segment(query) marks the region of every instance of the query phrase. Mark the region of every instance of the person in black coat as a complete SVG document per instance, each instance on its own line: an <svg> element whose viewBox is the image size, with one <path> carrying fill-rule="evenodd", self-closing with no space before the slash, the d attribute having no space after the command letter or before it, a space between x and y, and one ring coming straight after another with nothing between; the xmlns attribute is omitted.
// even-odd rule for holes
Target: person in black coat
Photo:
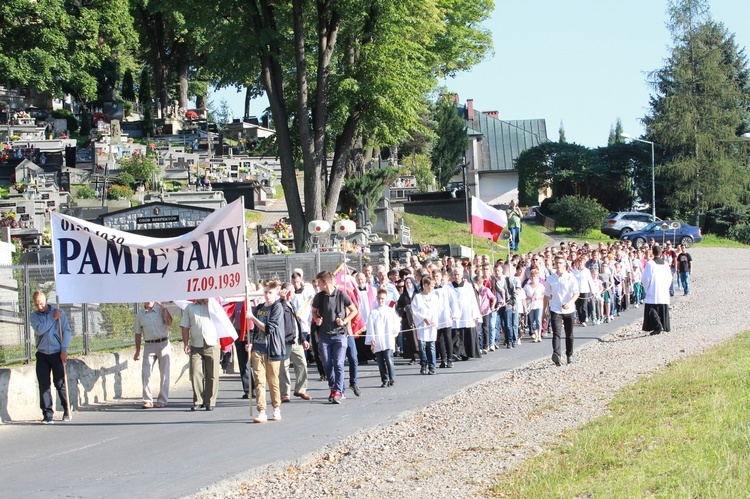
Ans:
<svg viewBox="0 0 750 499"><path fill-rule="evenodd" d="M404 278L404 289L396 305L396 310L401 318L401 331L403 343L403 357L409 360L410 365L416 363L416 358L419 352L419 343L417 340L417 336L411 305L413 297L418 293L418 288L415 280L410 276Z"/></svg>

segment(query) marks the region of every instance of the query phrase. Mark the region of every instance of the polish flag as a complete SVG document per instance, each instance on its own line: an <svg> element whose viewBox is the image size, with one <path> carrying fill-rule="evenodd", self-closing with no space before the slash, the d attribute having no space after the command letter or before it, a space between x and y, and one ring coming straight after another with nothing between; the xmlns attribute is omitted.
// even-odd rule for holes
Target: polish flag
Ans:
<svg viewBox="0 0 750 499"><path fill-rule="evenodd" d="M471 233L475 235L491 239L495 242L497 242L503 229L507 226L507 217L505 212L491 207L483 202L478 198L472 196L471 223Z"/></svg>

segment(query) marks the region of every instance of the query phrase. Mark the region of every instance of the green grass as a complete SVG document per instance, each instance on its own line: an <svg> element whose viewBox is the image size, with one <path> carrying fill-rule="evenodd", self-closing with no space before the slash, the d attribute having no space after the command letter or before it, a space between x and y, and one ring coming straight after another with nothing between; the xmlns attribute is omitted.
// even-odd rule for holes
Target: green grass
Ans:
<svg viewBox="0 0 750 499"><path fill-rule="evenodd" d="M262 213L257 211L249 210L245 210L245 218L247 223L256 223L261 220L262 214Z"/></svg>
<svg viewBox="0 0 750 499"><path fill-rule="evenodd" d="M699 243L697 243L698 246L703 247L716 247L739 248L746 248L749 246L736 241L711 234L703 234L703 240Z"/></svg>
<svg viewBox="0 0 750 499"><path fill-rule="evenodd" d="M403 217L407 226L411 229L411 236L413 241L432 245L457 244L472 247L472 239L469 224L456 222L424 216L402 213ZM552 244L543 232L544 228L534 223L524 223L520 241L520 252L525 253ZM474 236L474 251L479 254L491 254L490 240ZM507 252L507 245L503 240L498 243L493 243L494 253Z"/></svg>
<svg viewBox="0 0 750 499"><path fill-rule="evenodd" d="M518 467L517 471L497 477L488 494L500 497L685 497L747 497L750 489L750 410L750 385L747 380L750 357L750 331L702 354L670 364L664 371L624 389L610 404L611 413L595 420L581 428L564 434L561 442L550 451Z"/></svg>

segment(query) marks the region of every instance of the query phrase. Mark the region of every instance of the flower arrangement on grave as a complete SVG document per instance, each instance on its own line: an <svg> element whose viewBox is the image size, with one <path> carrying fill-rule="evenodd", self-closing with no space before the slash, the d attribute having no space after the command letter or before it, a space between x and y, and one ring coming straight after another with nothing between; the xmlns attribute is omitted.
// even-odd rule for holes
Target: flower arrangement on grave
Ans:
<svg viewBox="0 0 750 499"><path fill-rule="evenodd" d="M274 254L290 253L289 248L285 245L280 242L273 232L266 230L262 235L260 239L260 243L264 245L268 248L269 253Z"/></svg>
<svg viewBox="0 0 750 499"><path fill-rule="evenodd" d="M42 236L42 245L45 246L51 246L51 233L50 228L51 227L47 226L44 231L43 235Z"/></svg>
<svg viewBox="0 0 750 499"><path fill-rule="evenodd" d="M20 140L20 135L16 134L14 134L10 136L10 140L12 141L16 141Z"/></svg>
<svg viewBox="0 0 750 499"><path fill-rule="evenodd" d="M12 211L7 211L9 212L4 212L0 213L0 227L7 227L16 228L18 227L18 223L16 219L16 213Z"/></svg>
<svg viewBox="0 0 750 499"><path fill-rule="evenodd" d="M108 123L110 122L110 118L107 114L99 112L94 112L92 121L94 126L96 126L97 125L99 121L105 121L103 122Z"/></svg>
<svg viewBox="0 0 750 499"><path fill-rule="evenodd" d="M417 255L418 260L422 263L426 261L438 258L438 254L437 249L428 244L424 244L420 243L420 251Z"/></svg>
<svg viewBox="0 0 750 499"><path fill-rule="evenodd" d="M294 237L292 228L288 221L286 217L285 217L278 220L274 225L272 230L274 235L280 239L290 239Z"/></svg>

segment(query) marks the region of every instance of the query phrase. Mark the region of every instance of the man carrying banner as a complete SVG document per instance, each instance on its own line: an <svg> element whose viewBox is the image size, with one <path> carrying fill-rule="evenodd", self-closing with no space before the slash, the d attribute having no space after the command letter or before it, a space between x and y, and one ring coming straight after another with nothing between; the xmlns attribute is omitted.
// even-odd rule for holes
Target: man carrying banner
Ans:
<svg viewBox="0 0 750 499"><path fill-rule="evenodd" d="M190 373L193 390L193 405L191 410L195 411L202 407L211 412L215 407L218 394L218 386L219 366L221 351L218 334L210 315L208 299L204 298L190 304L184 309L180 325L182 330L185 353L190 356Z"/></svg>
<svg viewBox="0 0 750 499"><path fill-rule="evenodd" d="M62 310L47 303L46 295L41 291L36 291L33 296L36 309L30 316L30 322L35 332L36 346L36 373L39 386L40 405L43 415L42 424L53 424L54 399L51 393L50 373L52 373L53 381L61 400L64 410L63 421L70 421L69 405L64 369L67 358L67 353L71 338L71 331L66 315Z"/></svg>
<svg viewBox="0 0 750 499"><path fill-rule="evenodd" d="M144 302L144 308L136 314L134 322L135 341L136 351L134 357L135 362L140 359L142 339L145 344L142 366L143 400L142 408L147 409L154 407L150 384L150 380L154 365L158 361L160 373L160 391L155 407L160 408L167 406L169 393L171 348L169 340L169 327L172 323L172 317L168 310L155 302Z"/></svg>

